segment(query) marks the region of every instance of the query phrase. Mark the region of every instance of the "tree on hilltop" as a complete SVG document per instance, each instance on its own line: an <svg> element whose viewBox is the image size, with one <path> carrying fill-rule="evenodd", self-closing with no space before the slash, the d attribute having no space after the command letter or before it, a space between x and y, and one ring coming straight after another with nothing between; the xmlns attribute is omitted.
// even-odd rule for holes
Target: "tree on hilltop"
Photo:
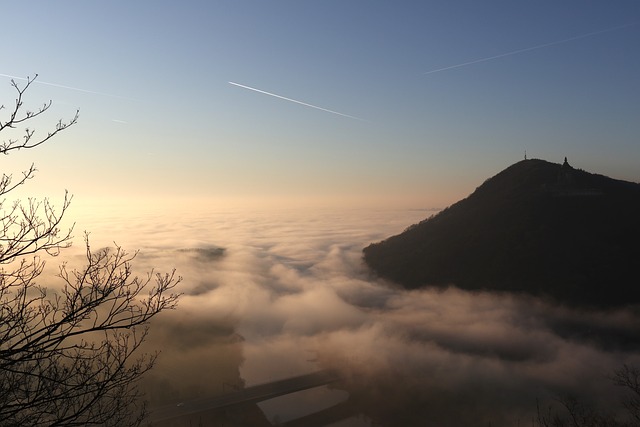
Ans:
<svg viewBox="0 0 640 427"><path fill-rule="evenodd" d="M140 425L145 415L145 408L136 385L139 378L154 365L157 354L138 354L138 349L147 336L149 320L162 311L175 308L179 295L173 292L180 279L174 272L163 274L151 272L141 278L133 275L132 264L135 254L129 254L120 248L92 250L85 233L86 263L81 269L72 269L62 264L57 275L59 285L53 284L48 288L37 282L51 279L42 275L45 263L42 257L56 256L71 245L72 229L61 229L61 222L70 205L71 198L66 192L61 205L57 207L47 199L7 201L7 195L34 177L37 168L32 164L17 177L5 172L0 179L0 425L33 426L81 426L90 425L131 426ZM59 121L52 131L43 136L26 127L33 119L46 113L51 105L51 100L32 112L23 106L23 96L35 80L28 78L23 85L10 81L17 93L15 104L9 107L0 107L0 154L6 154L36 148L77 122L79 112L68 122Z"/></svg>

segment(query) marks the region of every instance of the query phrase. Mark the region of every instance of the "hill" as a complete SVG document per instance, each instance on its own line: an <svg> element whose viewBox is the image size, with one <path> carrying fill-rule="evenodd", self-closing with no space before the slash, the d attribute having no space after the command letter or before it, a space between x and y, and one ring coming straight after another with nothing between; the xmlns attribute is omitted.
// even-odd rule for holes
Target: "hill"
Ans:
<svg viewBox="0 0 640 427"><path fill-rule="evenodd" d="M640 286L638 264L640 257L640 184L623 181L575 169L566 162L562 165L534 159L517 162L486 181L469 196L447 208L436 215L410 227L402 233L364 248L364 260L378 275L396 282L407 288L454 285L462 289L519 292L552 298L562 303L608 307L640 302Z"/></svg>

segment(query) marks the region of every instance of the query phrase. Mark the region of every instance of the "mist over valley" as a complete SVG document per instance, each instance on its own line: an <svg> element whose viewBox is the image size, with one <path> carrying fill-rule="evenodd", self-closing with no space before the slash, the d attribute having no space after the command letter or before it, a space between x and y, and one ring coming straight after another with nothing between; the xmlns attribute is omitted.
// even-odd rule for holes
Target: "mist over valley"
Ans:
<svg viewBox="0 0 640 427"><path fill-rule="evenodd" d="M127 248L140 249L135 265L142 273L149 268L176 268L184 279L178 290L184 293L176 310L154 319L146 349L162 351L157 365L142 382L151 408L229 392L244 387L325 369L338 370L344 381L293 396L260 403L266 421L282 423L334 405L347 404L351 415L337 425L451 425L507 426L530 423L536 415L536 404L557 406L557 397L570 395L608 410L618 410L624 391L609 380L615 368L640 363L638 341L639 320L633 308L594 310L570 307L522 295L462 290L454 287L407 290L377 277L363 262L362 249L431 215L432 211L402 209L224 209L200 212L138 214L128 218L116 215L96 221L96 216L79 219L78 226L97 230L92 241L113 240ZM205 413L193 417L190 422L206 422ZM180 420L168 421L164 425L181 425Z"/></svg>

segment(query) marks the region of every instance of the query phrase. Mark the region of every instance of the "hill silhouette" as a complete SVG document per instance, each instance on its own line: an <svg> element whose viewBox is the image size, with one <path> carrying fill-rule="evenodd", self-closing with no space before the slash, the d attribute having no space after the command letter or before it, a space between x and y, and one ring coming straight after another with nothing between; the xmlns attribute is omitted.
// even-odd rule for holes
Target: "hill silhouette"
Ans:
<svg viewBox="0 0 640 427"><path fill-rule="evenodd" d="M516 163L486 181L469 196L399 234L364 248L364 260L378 275L396 282L407 288L454 285L462 289L519 292L551 298L566 304L606 307L640 303L640 283L638 279L638 263L640 259L640 184L623 181L573 168L565 161L563 165L531 158Z"/></svg>

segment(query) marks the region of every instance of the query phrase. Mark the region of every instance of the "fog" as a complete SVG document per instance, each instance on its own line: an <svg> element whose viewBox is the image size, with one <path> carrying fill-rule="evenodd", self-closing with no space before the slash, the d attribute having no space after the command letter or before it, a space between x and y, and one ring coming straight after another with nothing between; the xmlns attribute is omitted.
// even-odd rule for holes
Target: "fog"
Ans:
<svg viewBox="0 0 640 427"><path fill-rule="evenodd" d="M148 213L80 216L75 229L90 229L92 245L106 245L114 241L130 250L140 249L134 265L139 270L167 271L175 267L184 279L178 287L183 294L177 309L153 320L147 348L161 350L157 365L142 384L151 406L172 403L326 368L339 370L346 380L336 389L317 391L315 402L330 405L349 396L356 398L359 415L339 425L364 425L395 422L407 425L531 425L538 404L545 408L559 397L574 396L608 410L618 409L622 391L609 380L615 368L639 363L637 316L630 310L601 312L573 309L522 296L464 292L455 288L406 291L373 276L363 263L361 249L431 215L431 211L409 210L213 209L207 212L174 214ZM261 404L269 419L282 421L297 415L305 405L303 396L293 403Z"/></svg>

